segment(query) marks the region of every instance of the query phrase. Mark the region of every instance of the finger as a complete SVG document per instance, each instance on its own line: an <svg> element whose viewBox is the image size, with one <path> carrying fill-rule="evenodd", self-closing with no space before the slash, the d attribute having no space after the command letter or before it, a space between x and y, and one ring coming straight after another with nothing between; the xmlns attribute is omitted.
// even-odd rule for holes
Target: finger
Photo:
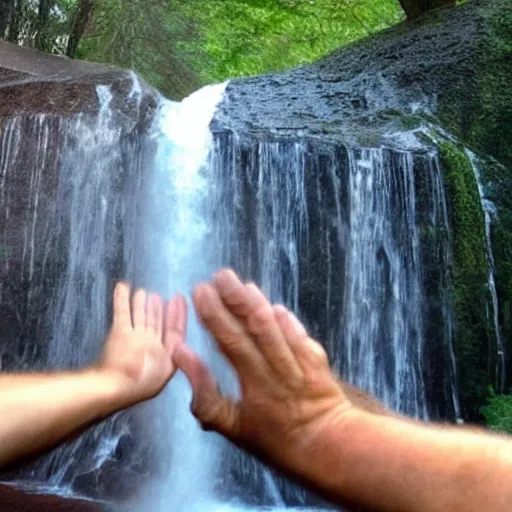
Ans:
<svg viewBox="0 0 512 512"><path fill-rule="evenodd" d="M193 351L184 344L179 346L173 358L174 363L185 373L191 385L193 393L193 401L191 407L192 412L200 422L204 430L214 430L235 442L238 437L239 427L239 411L238 407L231 398L222 396L213 377L205 365Z"/></svg>
<svg viewBox="0 0 512 512"><path fill-rule="evenodd" d="M220 297L231 313L242 318L246 318L249 314L251 310L251 301L249 293L244 284L233 270L229 269L223 269L214 275L214 283Z"/></svg>
<svg viewBox="0 0 512 512"><path fill-rule="evenodd" d="M179 295L178 307L177 324L177 330L184 336L186 332L187 328L187 304L185 298L181 295Z"/></svg>
<svg viewBox="0 0 512 512"><path fill-rule="evenodd" d="M183 343L186 326L186 303L184 297L180 295L175 295L168 303L166 307L163 338L163 343L170 355L171 353L172 355L176 347L181 343Z"/></svg>
<svg viewBox="0 0 512 512"><path fill-rule="evenodd" d="M130 286L124 282L119 282L115 285L113 300L113 324L115 327L122 328L131 327L130 300Z"/></svg>
<svg viewBox="0 0 512 512"><path fill-rule="evenodd" d="M146 317L146 291L143 289L139 289L133 294L131 303L132 311L132 322L134 329L145 329Z"/></svg>
<svg viewBox="0 0 512 512"><path fill-rule="evenodd" d="M245 286L248 293L250 304L249 313L247 317L247 330L253 337L259 349L270 366L276 374L283 378L289 379L296 378L301 378L303 374L302 370L296 359L294 354L287 343L275 316L272 306L258 287L253 282Z"/></svg>
<svg viewBox="0 0 512 512"><path fill-rule="evenodd" d="M154 294L149 294L147 297L146 303L145 326L147 331L154 335L156 331L156 313L155 309L156 307Z"/></svg>
<svg viewBox="0 0 512 512"><path fill-rule="evenodd" d="M220 298L215 288L207 283L196 287L193 294L193 300L199 318L215 339L220 349L232 363L239 375L242 382L246 374L260 374L264 376L268 376L268 366L245 330L242 322L232 314L228 310Z"/></svg>
<svg viewBox="0 0 512 512"><path fill-rule="evenodd" d="M285 339L288 345L294 354L302 369L307 374L312 369L325 368L329 367L328 357L322 345L309 337L305 328L295 315L282 305L275 305L273 308L275 316Z"/></svg>
<svg viewBox="0 0 512 512"><path fill-rule="evenodd" d="M162 342L163 330L163 301L159 295L153 295L155 303L154 304L154 312L155 330L155 334L160 342Z"/></svg>

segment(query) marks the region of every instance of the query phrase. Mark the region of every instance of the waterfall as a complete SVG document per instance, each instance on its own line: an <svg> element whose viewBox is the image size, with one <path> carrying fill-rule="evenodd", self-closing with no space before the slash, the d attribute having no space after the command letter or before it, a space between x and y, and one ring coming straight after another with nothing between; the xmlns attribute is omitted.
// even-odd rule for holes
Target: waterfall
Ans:
<svg viewBox="0 0 512 512"><path fill-rule="evenodd" d="M416 210L415 183L412 153L399 153L392 155L381 149L349 151L350 220L346 274L348 278L344 301L345 306L344 330L345 352L343 372L350 382L378 396L391 408L422 419L428 417L422 373L424 334L422 313L423 299L420 246Z"/></svg>
<svg viewBox="0 0 512 512"><path fill-rule="evenodd" d="M499 392L503 392L505 380L505 360L504 347L499 324L499 306L495 280L495 266L491 235L492 220L497 214L497 210L494 204L490 200L486 198L477 157L473 152L466 148L465 152L471 164L474 174L478 189L481 206L484 215L486 251L488 264L488 285L492 306L492 319L496 340L496 368L495 372L496 378L496 388Z"/></svg>
<svg viewBox="0 0 512 512"><path fill-rule="evenodd" d="M25 336L50 339L44 346L27 344L15 363L5 363L1 351L0 364L12 367L76 367L91 363L99 355L110 320L111 292L119 277L167 296L180 291L188 297L193 286L223 266L232 266L246 279L258 281L272 301L285 304L303 319L312 335L324 343L336 371L351 382L377 395L391 408L417 418L455 417L459 414L452 343L453 310L449 294L450 238L442 177L435 152L398 150L390 148L349 148L337 141L236 133L227 129L209 130L216 106L223 99L224 84L202 89L179 104L162 100L154 123L144 137L121 128L115 121L111 90L101 86L97 89L99 111L95 117L79 115L66 119L47 116L5 122L0 160L0 209L7 222L13 214L12 169L27 164L21 142L27 133L35 132L37 144L26 179L29 192L23 226L20 275L31 283L28 303L39 323ZM322 506L322 500L289 483L215 434L202 432L188 410L192 392L180 372L157 399L118 414L34 464L15 478L46 485L56 492L126 500L123 506L136 510L239 510L253 507ZM225 391L238 394L236 377L190 311L188 342L209 363ZM10 246L14 231L12 226L1 231L0 269L5 280L16 260L1 256ZM0 306L10 300L9 288L0 284ZM138 106L140 90L134 86L126 100ZM53 181L41 179L51 169Z"/></svg>
<svg viewBox="0 0 512 512"><path fill-rule="evenodd" d="M203 88L180 103L163 103L158 123L158 150L153 171L149 178L151 185L146 210L144 283L167 297L178 291L188 296L194 285L203 280L209 280L218 266L215 254L216 245L211 236L211 221L205 210L211 189L217 185L212 182L207 163L211 140L209 125L216 105L222 97L225 84ZM191 392L184 376L179 373L152 406L154 436L162 440L157 444L160 452L158 474L142 497L141 508L149 507L151 511L178 510L186 506L187 510L213 510L220 451L225 442L214 434L203 432L190 412ZM191 310L188 326L188 342L210 366L221 369L224 365L212 343L200 327Z"/></svg>
<svg viewBox="0 0 512 512"><path fill-rule="evenodd" d="M305 139L263 138L221 131L215 134L212 165L215 185L211 208L215 216L213 240L218 244L222 260L232 266L246 278L260 282L266 294L275 302L284 303L306 321L312 333L324 343L334 366L344 378L376 395L391 408L411 416L426 419L430 417L460 417L453 350L453 311L448 269L452 258L447 209L442 177L435 152L418 154L386 148L346 148L342 145ZM235 481L242 481L261 491L262 474L256 463L244 455L235 454L231 463ZM299 504L309 503L311 499L298 489L279 482L279 487L287 502ZM429 294L436 298L427 298L425 288L428 279L436 282L429 284ZM429 382L425 381L425 367L434 369L427 375Z"/></svg>

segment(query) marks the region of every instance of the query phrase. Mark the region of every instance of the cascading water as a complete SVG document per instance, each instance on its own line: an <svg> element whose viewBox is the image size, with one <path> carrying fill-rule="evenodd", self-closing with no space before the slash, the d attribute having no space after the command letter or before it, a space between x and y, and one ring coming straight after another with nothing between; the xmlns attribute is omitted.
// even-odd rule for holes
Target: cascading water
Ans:
<svg viewBox="0 0 512 512"><path fill-rule="evenodd" d="M257 280L273 301L286 304L304 319L313 335L323 341L337 370L352 382L376 394L392 408L423 419L432 416L431 387L444 389L435 400L448 402L445 416L459 415L452 350L452 309L449 297L441 296L439 311L426 302L425 281L437 272L438 294L448 285L446 273L437 270L450 266L448 219L441 174L435 153L415 153L386 148L348 149L338 142L237 134L225 129L211 133L208 127L225 86L205 88L180 103L161 102L158 118L144 141L128 138L113 123L110 90L98 87L99 114L95 120L79 117L47 125L41 118L41 155L56 131L60 145L58 195L48 221L52 235L46 243L47 259L62 257L64 270L45 313L53 333L46 357L48 367L66 367L87 364L97 357L109 321L110 295L115 279L122 277L168 296L178 291L188 294L195 283L209 278L218 267L232 265L244 278ZM278 508L294 505L318 505L322 502L271 473L267 468L231 446L215 434L202 432L189 412L190 389L180 373L158 399L115 417L39 462L28 477L59 489L100 495L99 481L127 480L130 487L141 478L133 510L231 510L262 506ZM206 359L227 391L237 392L236 378L190 313L188 342ZM14 121L1 142L8 147L0 161L1 178L4 182L13 147L19 147L20 121ZM41 169L49 163L36 163L30 180L32 209L37 212L42 203L39 187ZM449 376L430 381L423 372L437 356ZM430 347L432 323L445 332L435 349ZM26 237L33 240L37 217L26 223ZM27 240L24 260L31 260L34 250ZM137 103L137 88L127 100ZM127 465L132 477L118 472ZM27 264L27 271L37 274L33 265ZM433 246L435 255L426 257Z"/></svg>
<svg viewBox="0 0 512 512"><path fill-rule="evenodd" d="M422 267L417 218L413 154L405 152L393 154L384 150L353 150L349 151L350 227L346 273L348 277L344 301L345 313L343 374L354 384L378 396L391 408L419 418L427 418L428 414L422 372L424 333L422 311L424 296L422 288Z"/></svg>
<svg viewBox="0 0 512 512"><path fill-rule="evenodd" d="M167 103L162 106L158 123L160 134L155 164L150 180L149 206L146 210L146 223L144 282L166 296L180 292L188 295L195 283L209 279L215 268L215 244L210 235L211 225L204 211L211 184L206 165L211 136L208 127L216 105L222 96L225 85L204 88L181 103ZM216 435L202 432L189 410L191 394L184 376L179 374L152 406L158 421L154 424L155 436L162 440L159 446L161 453L158 475L143 496L143 502L156 512L181 509L186 505L187 510L211 510L217 483L215 478L222 442ZM188 339L191 346L214 368L221 363L212 345L191 314L188 326Z"/></svg>

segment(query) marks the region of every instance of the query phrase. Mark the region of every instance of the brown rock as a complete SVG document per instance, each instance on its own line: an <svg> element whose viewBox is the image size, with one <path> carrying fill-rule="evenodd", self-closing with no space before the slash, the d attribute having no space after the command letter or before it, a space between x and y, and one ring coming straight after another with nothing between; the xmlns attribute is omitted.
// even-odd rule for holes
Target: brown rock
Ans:
<svg viewBox="0 0 512 512"><path fill-rule="evenodd" d="M25 512L29 511L48 512L99 512L104 509L97 503L87 501L66 499L54 496L38 494L29 494L13 487L5 486L0 486L0 512Z"/></svg>

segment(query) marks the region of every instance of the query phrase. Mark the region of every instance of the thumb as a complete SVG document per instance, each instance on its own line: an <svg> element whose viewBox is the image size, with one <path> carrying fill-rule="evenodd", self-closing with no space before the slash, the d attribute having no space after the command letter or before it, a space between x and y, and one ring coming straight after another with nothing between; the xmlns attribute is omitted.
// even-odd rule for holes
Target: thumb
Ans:
<svg viewBox="0 0 512 512"><path fill-rule="evenodd" d="M203 430L214 430L234 442L237 441L239 430L239 408L232 398L222 396L214 378L206 366L197 355L187 346L182 344L177 347L173 357L174 362L186 375L191 385L193 393L193 400L191 406L191 411L201 424Z"/></svg>

